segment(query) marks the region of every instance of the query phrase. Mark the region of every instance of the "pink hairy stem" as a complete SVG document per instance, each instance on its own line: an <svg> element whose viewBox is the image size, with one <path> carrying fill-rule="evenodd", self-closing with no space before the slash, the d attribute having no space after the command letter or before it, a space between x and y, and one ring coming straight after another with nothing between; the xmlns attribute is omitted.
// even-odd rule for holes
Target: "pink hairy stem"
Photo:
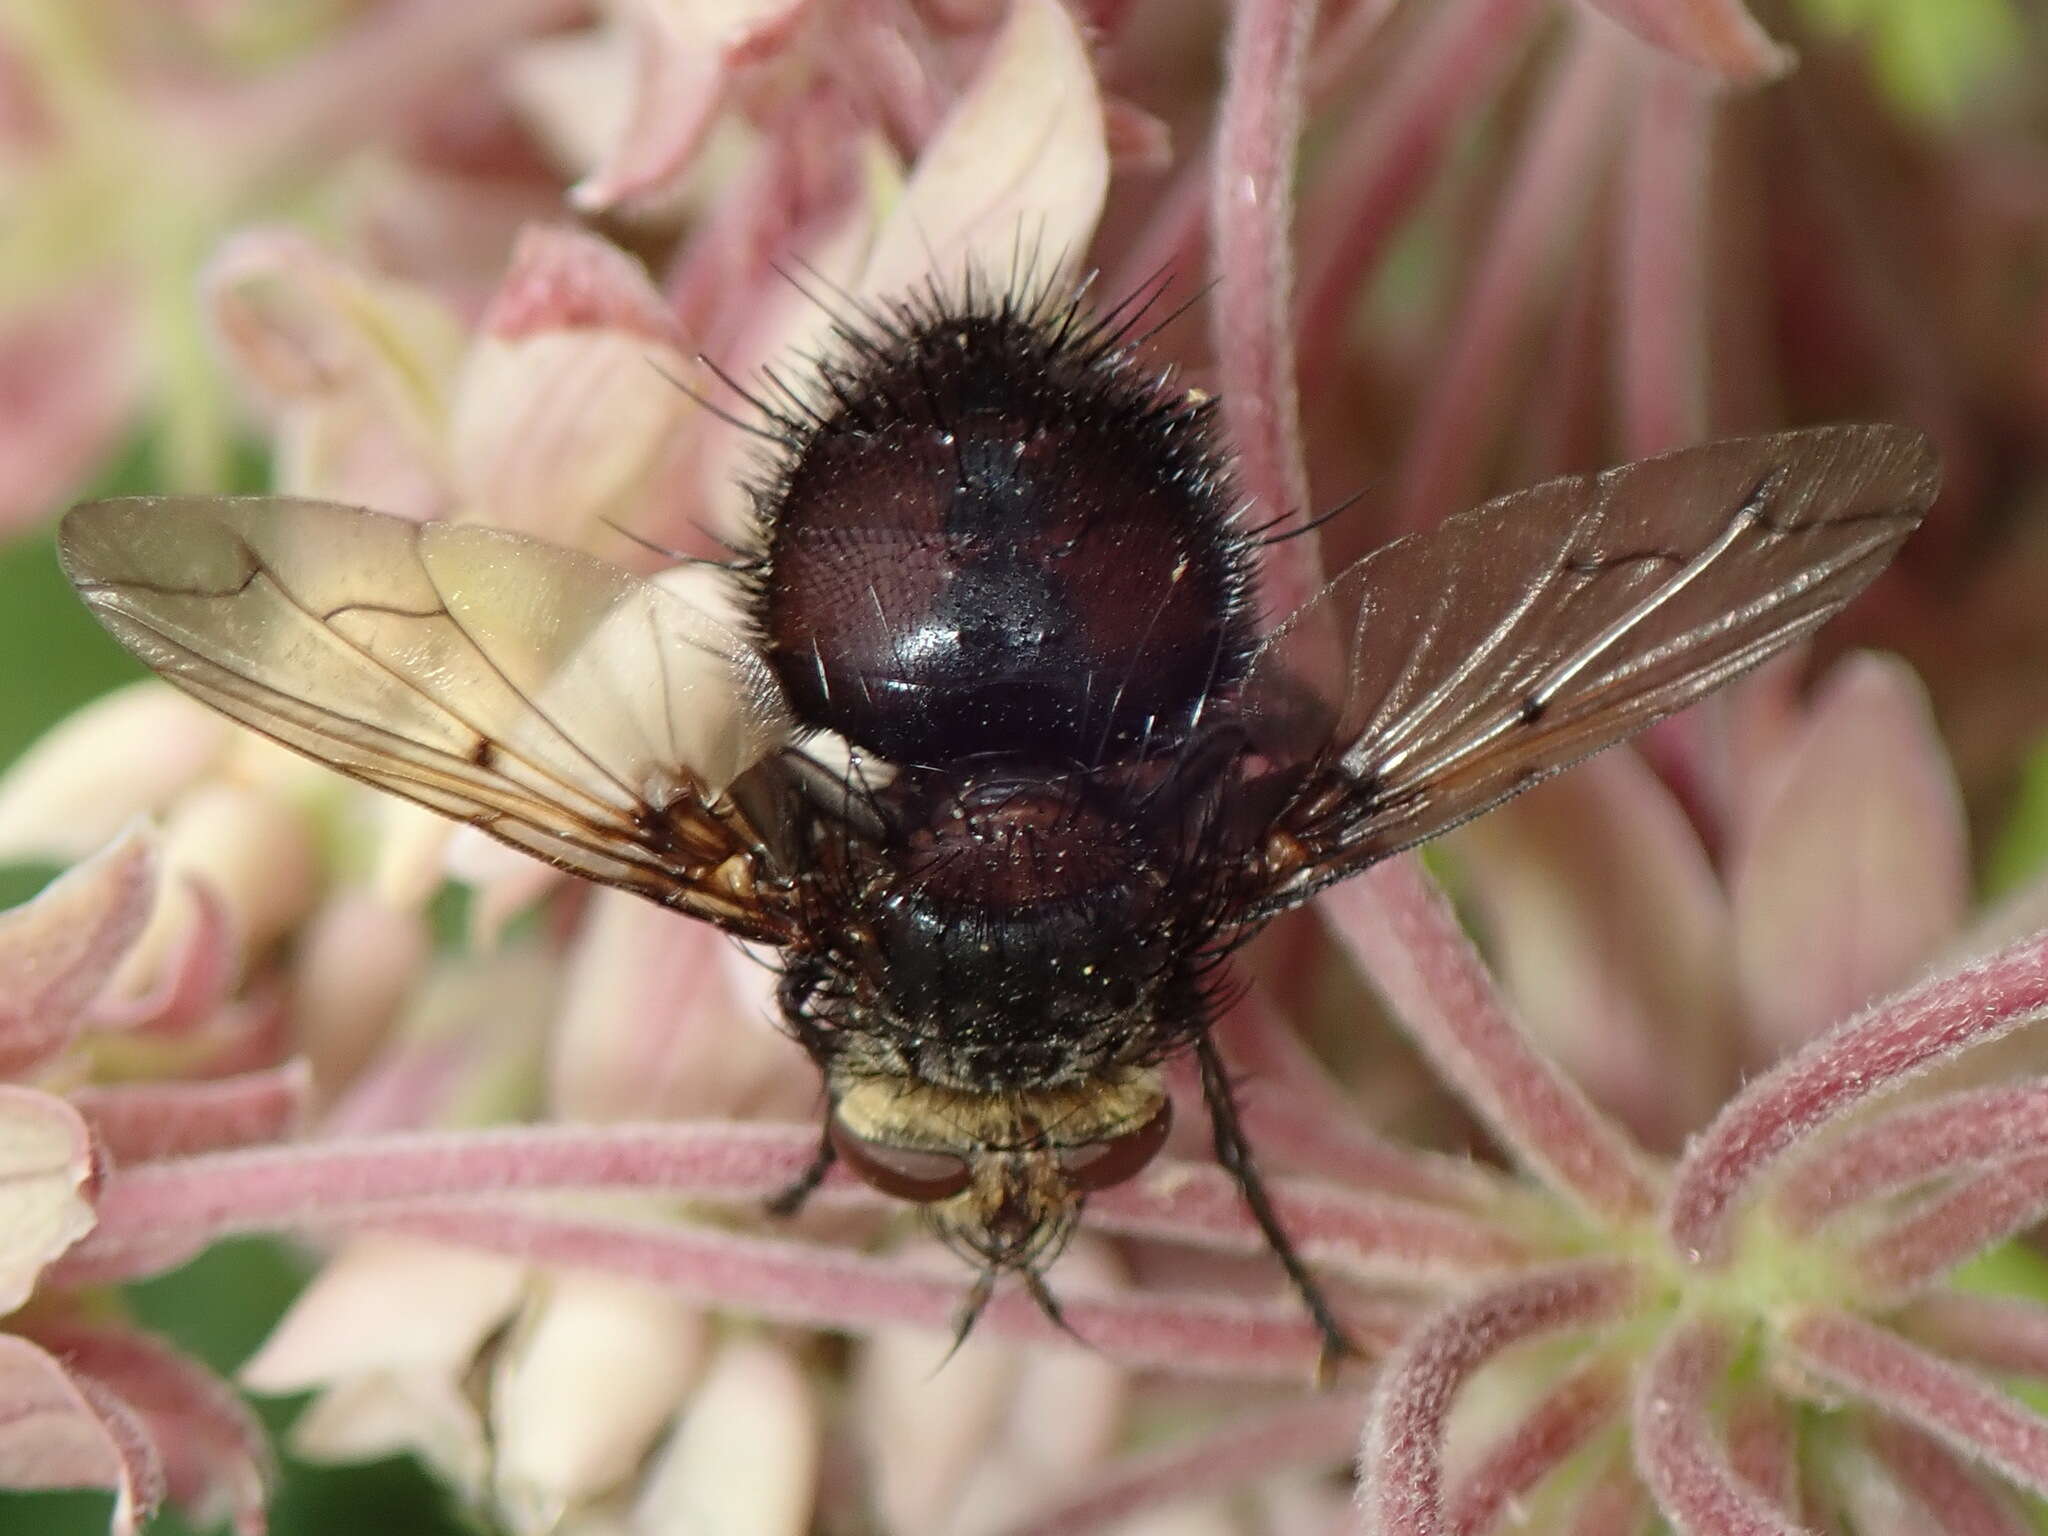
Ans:
<svg viewBox="0 0 2048 1536"><path fill-rule="evenodd" d="M1903 1424L1877 1418L1864 1431L1869 1444L1941 1536L2033 1536L2036 1528L2022 1517L1971 1468L1934 1437Z"/></svg>
<svg viewBox="0 0 2048 1536"><path fill-rule="evenodd" d="M2048 1305L2017 1298L1939 1291L1920 1297L1888 1321L1921 1344L1943 1354L1994 1371L2048 1377Z"/></svg>
<svg viewBox="0 0 2048 1536"><path fill-rule="evenodd" d="M2048 1154L2037 1153L2000 1163L1960 1179L1953 1188L1930 1199L1864 1240L1856 1256L1860 1277L1882 1297L1905 1298L1986 1249L2048 1216Z"/></svg>
<svg viewBox="0 0 2048 1536"><path fill-rule="evenodd" d="M1266 518L1310 515L1310 492L1302 445L1293 325L1293 179L1304 110L1304 70L1318 10L1317 0L1242 0L1234 6L1226 57L1227 83L1215 131L1210 240L1217 284L1212 303L1217 360L1223 375L1232 382L1221 403L1229 439L1236 450L1239 482ZM1262 596L1272 612L1290 613L1322 582L1319 546L1311 534L1267 549L1261 572Z"/></svg>
<svg viewBox="0 0 2048 1536"><path fill-rule="evenodd" d="M1660 1510L1687 1536L1808 1536L1803 1527L1738 1474L1713 1422L1712 1401L1733 1361L1735 1342L1730 1326L1718 1317L1699 1317L1674 1324L1639 1373L1633 1416L1636 1463Z"/></svg>
<svg viewBox="0 0 2048 1536"><path fill-rule="evenodd" d="M1655 1173L1622 1129L1602 1114L1526 1037L1447 902L1412 855L1402 855L1324 893L1320 906L1338 937L1383 994L1411 1038L1498 1139L1560 1195L1594 1217L1615 1223L1639 1219L1654 1210L1660 1194Z"/></svg>
<svg viewBox="0 0 2048 1536"><path fill-rule="evenodd" d="M344 1224L361 1230L396 1231L546 1265L566 1265L644 1281L713 1307L802 1326L856 1331L903 1325L949 1333L970 1287L959 1277L823 1246L708 1229L574 1218L541 1211L450 1207L395 1215L365 1213ZM1293 1301L1258 1303L1188 1294L1111 1293L1061 1292L1061 1311L1073 1334L1106 1356L1131 1366L1200 1375L1309 1382L1320 1360L1321 1335ZM995 1337L1073 1347L1075 1339L1048 1320L1022 1287L1002 1286L975 1325ZM1385 1349L1413 1324L1414 1308L1396 1301L1342 1304L1338 1309L1352 1335L1368 1350Z"/></svg>
<svg viewBox="0 0 2048 1536"><path fill-rule="evenodd" d="M1624 1399L1625 1372L1614 1359L1596 1358L1567 1373L1522 1418L1484 1451L1445 1499L1444 1527L1455 1536L1485 1536L1520 1499L1613 1422Z"/></svg>
<svg viewBox="0 0 2048 1536"><path fill-rule="evenodd" d="M1836 1117L1895 1088L1956 1052L2008 1035L2048 1005L2048 934L2037 934L1958 972L1934 978L1886 1000L1828 1033L1743 1089L1689 1146L1673 1175L1665 1221L1672 1245L1691 1263L1711 1267L1724 1263L1730 1252L1733 1215L1752 1196L1763 1173Z"/></svg>
<svg viewBox="0 0 2048 1536"><path fill-rule="evenodd" d="M1446 1308L1414 1331L1384 1366L1372 1399L1359 1459L1364 1528L1376 1536L1447 1536L1443 1455L1446 1421L1453 1402L1467 1382L1499 1353L1525 1340L1613 1321L1626 1313L1642 1295L1642 1279L1630 1265L1609 1261L1563 1266L1529 1273Z"/></svg>
<svg viewBox="0 0 2048 1536"><path fill-rule="evenodd" d="M2030 1152L2048 1151L2048 1081L2031 1081L2014 1085L1961 1091L1903 1109L1852 1129L1804 1156L1786 1173L1773 1198L1776 1214L1794 1236L1803 1236L1848 1207L1992 1161L2003 1162Z"/></svg>
<svg viewBox="0 0 2048 1536"><path fill-rule="evenodd" d="M1924 1351L1888 1329L1844 1312L1816 1309L1793 1320L1783 1331L1783 1344L1791 1360L1818 1380L1925 1432L1974 1461L1978 1461L2037 1494L2048 1492L2048 1420L2028 1409L1989 1382L1956 1365Z"/></svg>

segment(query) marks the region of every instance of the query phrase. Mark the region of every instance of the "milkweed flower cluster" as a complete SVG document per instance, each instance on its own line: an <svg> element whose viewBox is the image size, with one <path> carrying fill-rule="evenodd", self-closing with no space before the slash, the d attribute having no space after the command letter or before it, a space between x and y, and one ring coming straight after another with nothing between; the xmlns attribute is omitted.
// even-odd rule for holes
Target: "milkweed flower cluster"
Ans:
<svg viewBox="0 0 2048 1536"><path fill-rule="evenodd" d="M1960 785L1910 670L1869 654L1838 661L1806 700L1789 665L1475 824L1448 853L1491 971L1413 859L1394 860L1277 929L1219 1036L1282 1212L1369 1357L1324 1394L1305 1391L1318 1346L1228 1180L1190 1131L1139 1181L1096 1198L1057 1284L1079 1351L1021 1296L1001 1295L945 1371L932 1375L967 1279L910 1242L888 1202L836 1175L793 1229L754 1219L814 1149L815 1084L767 1018L769 975L705 927L555 873L255 742L153 682L119 691L63 723L0 782L0 858L78 868L0 921L1 1483L112 1488L123 1531L165 1500L260 1531L270 1459L236 1395L172 1346L123 1322L113 1290L235 1232L297 1233L325 1262L242 1380L257 1392L317 1391L294 1444L334 1460L407 1450L518 1532L796 1531L871 1518L890 1531L1286 1530L1627 1532L1657 1512L1682 1532L2022 1530L2024 1494L2048 1494L2048 1425L1998 1383L2048 1373L2048 1312L1956 1283L1956 1268L2048 1211L2039 1057L2019 1028L2048 1007L2047 900L1971 919L1963 812L2039 725L2037 555L1989 533L2048 462L2048 299L2022 279L2048 255L2048 202L1995 102L1968 139L1901 118L1871 80L1916 67L1879 6L1852 48L1729 0L1240 0L1214 33L1221 85L1190 65L1181 5L941 0L888 8L796 0L273 6L24 3L0 15L0 172L21 241L0 262L0 386L30 403L0 425L0 518L19 525L78 482L144 400L182 483L217 482L233 384L267 437L278 490L537 533L645 568L724 553L753 446L727 385L825 344L832 314L967 264L1099 267L1109 297L1171 269L1216 282L1154 345L1218 394L1247 492L1277 513L1312 507L1310 486L1384 485L1349 516L1266 551L1265 605L1285 612L1335 563L1501 484L1786 418L1855 414L1915 420L1940 436L1953 485L1920 544L1848 622L1927 661ZM1361 971L1429 1070L1363 1069ZM450 880L469 891L464 943L436 945L428 903ZM1398 1082L1415 1146L1366 1128Z"/></svg>

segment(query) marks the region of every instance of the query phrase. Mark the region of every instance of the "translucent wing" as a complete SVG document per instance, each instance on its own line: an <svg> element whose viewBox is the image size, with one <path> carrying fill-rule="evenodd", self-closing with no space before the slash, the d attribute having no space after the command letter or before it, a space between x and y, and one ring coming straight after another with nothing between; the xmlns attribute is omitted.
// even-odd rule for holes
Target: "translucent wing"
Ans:
<svg viewBox="0 0 2048 1536"><path fill-rule="evenodd" d="M670 591L602 561L503 530L423 523L297 498L116 499L78 507L63 520L59 549L69 578L110 633L162 676L248 726L356 778L477 826L504 841L587 877L629 889L754 937L782 937L779 915L750 893L758 842L720 791L784 738L780 694L768 669L731 630Z"/></svg>
<svg viewBox="0 0 2048 1536"><path fill-rule="evenodd" d="M1352 566L1282 625L1255 656L1244 691L1252 738L1269 758L1308 769L1304 787L1279 825L1288 854L1273 859L1268 908L1290 905L1331 881L1439 833L1693 700L1820 625L1875 577L1934 500L1940 473L1928 440L1902 427L1840 426L1718 442L1590 475L1563 478L1501 498L1377 550ZM1335 698L1318 680L1341 679Z"/></svg>

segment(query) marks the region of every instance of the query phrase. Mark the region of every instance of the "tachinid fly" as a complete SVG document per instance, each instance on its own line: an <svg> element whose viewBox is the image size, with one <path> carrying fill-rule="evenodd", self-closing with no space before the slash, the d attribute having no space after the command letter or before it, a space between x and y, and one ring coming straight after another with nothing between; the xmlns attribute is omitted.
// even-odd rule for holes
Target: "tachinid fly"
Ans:
<svg viewBox="0 0 2048 1536"><path fill-rule="evenodd" d="M286 745L591 879L624 888L781 951L783 1018L823 1072L829 1103L816 1164L777 1205L793 1210L836 1158L877 1188L922 1205L937 1233L981 1270L962 1333L1005 1271L1058 1318L1042 1276L1092 1193L1136 1175L1165 1141L1172 1112L1160 1068L1177 1051L1195 1053L1216 1149L1334 1352L1343 1333L1268 1203L1209 1030L1226 957L1268 918L1671 712L1815 629L1880 571L1933 500L1939 473L1926 440L1896 426L1836 426L1719 442L1514 493L1376 550L1262 637L1251 618L1257 531L1245 529L1207 400L1140 372L1128 308L1094 317L1075 300L976 294L971 286L844 324L834 356L754 400L768 447L746 556L729 571L684 568L652 579L521 535L285 498L137 498L80 506L61 530L66 572L115 638L179 687Z"/></svg>

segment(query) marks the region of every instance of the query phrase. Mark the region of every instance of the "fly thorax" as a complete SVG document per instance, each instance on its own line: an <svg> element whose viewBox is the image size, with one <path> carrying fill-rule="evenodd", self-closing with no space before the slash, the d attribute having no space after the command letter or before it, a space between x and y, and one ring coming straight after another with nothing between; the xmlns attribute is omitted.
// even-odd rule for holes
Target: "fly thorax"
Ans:
<svg viewBox="0 0 2048 1536"><path fill-rule="evenodd" d="M910 825L899 860L876 889L868 917L876 963L868 972L877 1012L922 1051L915 1069L965 1088L1040 1085L1097 1069L1157 1006L1160 986L1178 964L1170 926L1159 921L1164 890L1145 846L1114 799L1080 776L1062 779L984 774L934 794Z"/></svg>

